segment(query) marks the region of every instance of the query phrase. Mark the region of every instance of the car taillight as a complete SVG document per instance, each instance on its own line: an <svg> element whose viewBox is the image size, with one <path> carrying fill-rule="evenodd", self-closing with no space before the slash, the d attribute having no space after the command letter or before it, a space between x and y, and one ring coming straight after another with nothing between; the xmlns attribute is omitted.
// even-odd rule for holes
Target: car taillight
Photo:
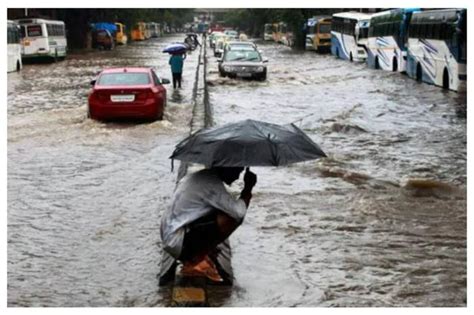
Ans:
<svg viewBox="0 0 474 315"><path fill-rule="evenodd" d="M103 92L98 91L94 91L96 92L93 92L93 97L98 100L101 101L107 101L108 99L108 94Z"/></svg>
<svg viewBox="0 0 474 315"><path fill-rule="evenodd" d="M144 91L137 94L136 97L137 100L144 100L155 97L154 96L154 93L150 90L146 90L148 91Z"/></svg>

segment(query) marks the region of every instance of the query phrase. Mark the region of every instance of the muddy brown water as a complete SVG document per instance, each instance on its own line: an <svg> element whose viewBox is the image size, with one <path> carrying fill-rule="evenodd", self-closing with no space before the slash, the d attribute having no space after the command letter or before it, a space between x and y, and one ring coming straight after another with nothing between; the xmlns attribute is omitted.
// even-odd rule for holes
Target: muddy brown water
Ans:
<svg viewBox="0 0 474 315"><path fill-rule="evenodd" d="M466 96L416 82L400 74L372 70L361 64L355 64L310 52L295 53L283 45L259 42L259 47L270 60L267 82L259 82L218 78L216 61L209 49L208 80L216 125L248 118L277 123L295 122L323 148L329 158L278 168L252 168L259 175L251 205L244 223L231 238L235 284L232 288L210 288L209 300L214 306L466 306ZM119 47L115 51L73 52L63 63L26 65L20 73L8 73L8 306L166 306L169 292L158 287L160 255L159 220L173 191L177 172L170 173L169 156L177 142L189 133L197 52L186 59L183 89L176 91L167 85L169 101L164 121L149 123L100 123L85 118L90 79L103 67L131 65L155 66L162 77L170 78L166 55L160 51L168 43L182 40L182 34ZM239 182L230 189L236 193L243 184Z"/></svg>

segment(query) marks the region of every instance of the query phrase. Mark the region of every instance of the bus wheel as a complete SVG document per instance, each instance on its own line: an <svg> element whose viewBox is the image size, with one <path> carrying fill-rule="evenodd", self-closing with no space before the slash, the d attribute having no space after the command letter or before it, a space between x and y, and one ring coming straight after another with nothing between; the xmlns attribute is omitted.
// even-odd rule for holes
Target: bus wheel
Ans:
<svg viewBox="0 0 474 315"><path fill-rule="evenodd" d="M374 68L376 69L380 69L379 64L378 57L376 57L375 60Z"/></svg>
<svg viewBox="0 0 474 315"><path fill-rule="evenodd" d="M422 69L420 64L418 62L417 66L416 75L416 80L420 82L422 81Z"/></svg>
<svg viewBox="0 0 474 315"><path fill-rule="evenodd" d="M397 58L394 57L393 60L393 64L392 68L393 72L396 72L398 69L398 65Z"/></svg>
<svg viewBox="0 0 474 315"><path fill-rule="evenodd" d="M21 66L19 61L17 61L16 66L16 70L18 73L21 69Z"/></svg>
<svg viewBox="0 0 474 315"><path fill-rule="evenodd" d="M350 62L353 62L353 56L351 51L350 56Z"/></svg>
<svg viewBox="0 0 474 315"><path fill-rule="evenodd" d="M446 68L444 69L443 78L443 89L444 89L448 90L449 88L449 74Z"/></svg>

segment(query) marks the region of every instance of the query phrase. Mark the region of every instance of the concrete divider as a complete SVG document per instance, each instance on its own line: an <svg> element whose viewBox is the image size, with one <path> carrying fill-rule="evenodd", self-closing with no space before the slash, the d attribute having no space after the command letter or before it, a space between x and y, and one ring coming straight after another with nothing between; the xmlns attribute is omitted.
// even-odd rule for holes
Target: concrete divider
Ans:
<svg viewBox="0 0 474 315"><path fill-rule="evenodd" d="M181 275L177 264L173 257L163 251L162 266L160 274L160 285L164 285L172 283L171 306L179 307L194 306L208 306L207 289L207 279L202 277L185 277ZM207 85L207 42L203 40L199 52L198 64L196 68L196 75L193 90L193 114L190 123L190 135L202 128L214 125L212 107L210 103L209 93ZM226 241L218 247L219 253L215 262L219 271L225 280L224 284L232 284L233 275L230 262L231 258L230 242ZM179 167L176 182L177 183L188 173L197 171L203 168L203 165L182 162Z"/></svg>

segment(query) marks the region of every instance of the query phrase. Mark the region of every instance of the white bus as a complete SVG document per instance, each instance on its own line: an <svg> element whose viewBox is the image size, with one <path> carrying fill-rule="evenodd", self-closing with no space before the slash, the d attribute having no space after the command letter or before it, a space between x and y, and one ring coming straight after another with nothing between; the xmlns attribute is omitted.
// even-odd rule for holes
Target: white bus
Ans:
<svg viewBox="0 0 474 315"><path fill-rule="evenodd" d="M408 32L407 55L407 74L416 80L421 81L455 91L465 91L467 75L466 69L467 49L467 39L466 32L467 18L466 9L444 9L442 10L432 10L413 13Z"/></svg>
<svg viewBox="0 0 474 315"><path fill-rule="evenodd" d="M8 60L7 71L8 72L18 71L22 69L21 46L20 41L20 28L18 24L13 21L7 20L7 56Z"/></svg>
<svg viewBox="0 0 474 315"><path fill-rule="evenodd" d="M413 13L421 10L419 9L395 9L378 13L371 16L368 37L367 54L367 63L369 67L388 71L401 72L406 72L406 66L407 53L406 44L408 27Z"/></svg>
<svg viewBox="0 0 474 315"><path fill-rule="evenodd" d="M332 16L331 33L331 53L338 58L353 61L365 61L367 56L366 47L368 27L370 19L370 15L368 14L356 12L343 12L341 13L337 13Z"/></svg>
<svg viewBox="0 0 474 315"><path fill-rule="evenodd" d="M20 19L16 21L21 25L22 48L22 58L52 58L56 60L65 58L67 53L67 44L65 26L64 21L57 21L41 19Z"/></svg>

